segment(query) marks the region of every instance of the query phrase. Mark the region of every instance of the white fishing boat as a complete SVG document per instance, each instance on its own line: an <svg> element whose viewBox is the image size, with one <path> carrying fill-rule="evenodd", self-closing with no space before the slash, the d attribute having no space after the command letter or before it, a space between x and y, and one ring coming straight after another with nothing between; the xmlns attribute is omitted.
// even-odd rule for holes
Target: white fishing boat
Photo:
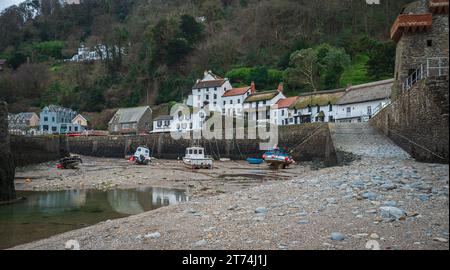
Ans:
<svg viewBox="0 0 450 270"><path fill-rule="evenodd" d="M193 169L212 169L213 167L213 158L210 156L205 155L205 149L202 147L191 147L186 149L186 153L184 158L183 156L183 161L185 165Z"/></svg>

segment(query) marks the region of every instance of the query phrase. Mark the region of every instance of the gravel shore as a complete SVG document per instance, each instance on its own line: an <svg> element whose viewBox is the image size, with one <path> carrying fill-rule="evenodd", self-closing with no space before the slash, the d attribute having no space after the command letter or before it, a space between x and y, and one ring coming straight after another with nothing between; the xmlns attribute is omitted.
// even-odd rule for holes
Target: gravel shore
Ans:
<svg viewBox="0 0 450 270"><path fill-rule="evenodd" d="M376 240L380 249L449 249L448 236L449 209L448 204L448 165L418 163L412 160L384 159L365 158L349 166L328 168L310 172L303 177L216 196L204 196L198 197L188 203L171 206L123 219L104 222L88 228L70 232L37 242L16 247L18 249L63 249L67 240L78 240L82 249L272 249L366 249L369 240ZM398 217L385 211L386 206L405 211ZM336 238L330 239L337 234L343 238Z"/></svg>

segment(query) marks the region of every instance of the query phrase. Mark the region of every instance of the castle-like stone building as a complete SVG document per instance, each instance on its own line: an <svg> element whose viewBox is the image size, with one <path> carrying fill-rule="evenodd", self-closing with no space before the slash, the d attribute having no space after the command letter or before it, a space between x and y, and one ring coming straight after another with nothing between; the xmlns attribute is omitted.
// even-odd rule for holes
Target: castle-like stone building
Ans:
<svg viewBox="0 0 450 270"><path fill-rule="evenodd" d="M404 84L408 77L412 76L413 81L423 70L423 75L437 75L444 70L438 67L448 66L449 45L449 25L448 20L449 4L449 0L421 0L412 3L404 7L391 29L391 37L397 44L395 71L395 77L396 83L394 92L404 90L405 86ZM412 74L418 70L418 74Z"/></svg>

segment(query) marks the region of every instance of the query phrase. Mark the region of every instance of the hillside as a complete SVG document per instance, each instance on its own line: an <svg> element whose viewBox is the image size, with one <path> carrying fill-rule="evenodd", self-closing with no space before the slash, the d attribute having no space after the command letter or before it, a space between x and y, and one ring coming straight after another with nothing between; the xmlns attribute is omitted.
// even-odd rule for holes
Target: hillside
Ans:
<svg viewBox="0 0 450 270"><path fill-rule="evenodd" d="M362 0L324 0L320 1L266 0L147 0L143 1L101 0L85 0L79 5L61 5L58 0L28 0L18 6L14 6L3 11L0 16L0 59L7 59L7 69L0 73L0 99L5 99L10 105L10 111L23 111L50 103L55 103L81 111L98 112L106 109L150 103L157 104L179 101L186 97L194 81L206 70L212 70L216 73L229 77L235 85L248 84L255 80L258 90L275 88L280 81L284 81L288 95L315 90L324 90L386 78L393 73L395 46L389 39L389 29L402 6L411 0L383 1L381 5L368 5ZM101 44L109 48L124 48L124 54L111 52L106 60L86 63L73 63L62 60L70 58L75 54L81 42L90 47ZM300 76L306 62L314 65L314 78L309 81Z"/></svg>

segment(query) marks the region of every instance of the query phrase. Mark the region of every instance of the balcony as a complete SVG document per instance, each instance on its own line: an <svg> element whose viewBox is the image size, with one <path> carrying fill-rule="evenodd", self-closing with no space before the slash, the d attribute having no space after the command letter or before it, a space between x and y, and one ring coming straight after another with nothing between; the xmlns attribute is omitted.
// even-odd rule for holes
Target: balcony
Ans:
<svg viewBox="0 0 450 270"><path fill-rule="evenodd" d="M426 31L432 27L432 13L426 13L424 14L402 14L398 16L391 29L391 38L396 42L398 42L403 34L403 33L408 32L413 32L411 33Z"/></svg>

